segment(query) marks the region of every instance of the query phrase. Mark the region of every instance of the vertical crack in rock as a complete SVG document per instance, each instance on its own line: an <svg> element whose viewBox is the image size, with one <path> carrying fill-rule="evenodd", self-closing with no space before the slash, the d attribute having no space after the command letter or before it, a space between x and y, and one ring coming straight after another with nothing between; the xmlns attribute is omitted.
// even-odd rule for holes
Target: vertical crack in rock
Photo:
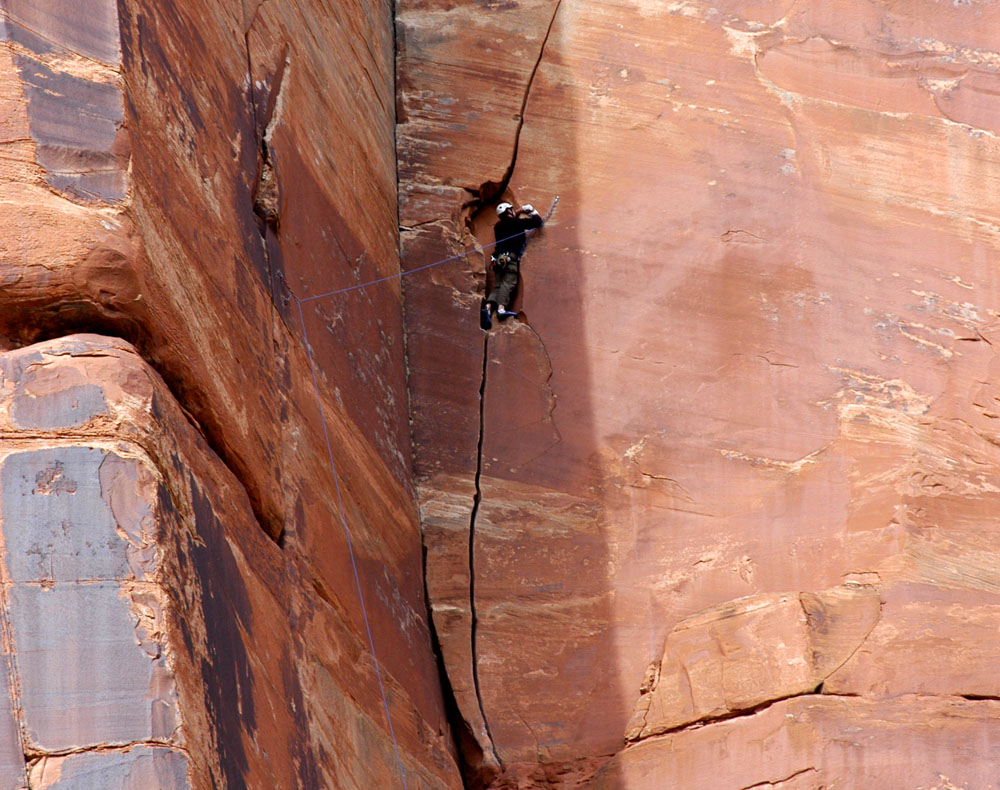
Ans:
<svg viewBox="0 0 1000 790"><path fill-rule="evenodd" d="M259 144L258 157L258 175L254 190L253 211L263 221L262 236L266 236L268 226L277 231L279 223L279 197L273 150L271 142L275 121L275 116L283 87L285 74L288 66L289 45L286 41L279 52L262 117L258 120L254 108L254 115ZM265 248L265 255L270 272L270 256Z"/></svg>
<svg viewBox="0 0 1000 790"><path fill-rule="evenodd" d="M477 633L478 622L476 606L475 541L475 531L477 515L482 499L481 481L485 418L485 394L486 388L489 345L489 334L485 333L484 341L482 382L479 391L480 397L480 413L474 500L470 518L469 541L469 590L471 650L473 681L479 709L494 758L498 765L502 767L502 763L497 752L484 707L481 691L478 668L478 656Z"/></svg>
<svg viewBox="0 0 1000 790"><path fill-rule="evenodd" d="M539 53L528 79L518 116L518 122L515 133L512 155L510 163L499 183L486 182L479 190L479 201L481 206L490 202L495 198L503 194L507 188L515 170L521 134L524 125L525 113L534 81L544 56L546 46L551 34L562 0L557 0L555 7L540 48Z"/></svg>
<svg viewBox="0 0 1000 790"><path fill-rule="evenodd" d="M478 766L482 763L482 747L478 742L472 727L462 714L447 667L433 612L429 589L425 583L424 588L424 601L428 616L427 621L444 699L445 710L454 749L459 761L459 766L463 776L463 788L476 788L475 777L479 770ZM424 542L422 553L422 566L425 580L427 576L428 548Z"/></svg>
<svg viewBox="0 0 1000 790"><path fill-rule="evenodd" d="M248 35L261 9L269 0L258 0L255 5L252 13L247 16L246 13L246 5L244 1L244 33Z"/></svg>
<svg viewBox="0 0 1000 790"><path fill-rule="evenodd" d="M28 787L28 777L32 758L27 747L24 729L24 717L20 689L20 673L17 663L17 655L13 635L13 628L10 621L9 602L9 587L10 581L5 564L0 564L0 611L0 648L5 653L3 670L7 675L8 692L19 748L24 760L24 772L23 776L24 786Z"/></svg>

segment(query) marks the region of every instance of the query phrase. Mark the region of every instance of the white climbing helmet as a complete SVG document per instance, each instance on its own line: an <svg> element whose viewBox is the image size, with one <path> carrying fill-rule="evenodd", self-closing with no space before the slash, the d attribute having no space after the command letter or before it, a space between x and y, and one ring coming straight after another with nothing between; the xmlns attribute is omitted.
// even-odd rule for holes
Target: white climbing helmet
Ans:
<svg viewBox="0 0 1000 790"><path fill-rule="evenodd" d="M496 211L498 216L502 216L507 210L513 209L513 204L506 202L502 202L496 207Z"/></svg>

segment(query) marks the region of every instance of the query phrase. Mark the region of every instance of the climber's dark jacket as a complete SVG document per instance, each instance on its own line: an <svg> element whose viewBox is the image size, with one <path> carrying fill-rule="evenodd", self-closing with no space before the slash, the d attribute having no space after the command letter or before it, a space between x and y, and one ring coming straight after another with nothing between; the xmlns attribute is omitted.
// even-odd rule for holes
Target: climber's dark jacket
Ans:
<svg viewBox="0 0 1000 790"><path fill-rule="evenodd" d="M487 298L487 302L508 307L518 286L520 257L523 253L527 243L526 231L543 226L543 219L536 212L527 216L503 217L494 225L496 242L493 254L494 265L493 274L493 287Z"/></svg>
<svg viewBox="0 0 1000 790"><path fill-rule="evenodd" d="M537 214L532 214L527 216L516 216L512 218L502 217L494 226L496 243L493 254L496 259L503 253L510 253L515 259L519 259L523 253L527 243L525 231L541 227L543 223L542 217Z"/></svg>

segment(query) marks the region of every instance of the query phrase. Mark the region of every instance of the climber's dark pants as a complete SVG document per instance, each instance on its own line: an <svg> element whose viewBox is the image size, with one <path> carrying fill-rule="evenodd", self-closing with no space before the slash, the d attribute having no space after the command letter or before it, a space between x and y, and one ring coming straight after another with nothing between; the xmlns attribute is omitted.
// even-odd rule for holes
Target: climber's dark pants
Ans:
<svg viewBox="0 0 1000 790"><path fill-rule="evenodd" d="M494 270L494 287L487 298L487 302L491 302L495 305L502 305L506 308L509 307L519 281L519 261L515 261L505 266L497 266Z"/></svg>

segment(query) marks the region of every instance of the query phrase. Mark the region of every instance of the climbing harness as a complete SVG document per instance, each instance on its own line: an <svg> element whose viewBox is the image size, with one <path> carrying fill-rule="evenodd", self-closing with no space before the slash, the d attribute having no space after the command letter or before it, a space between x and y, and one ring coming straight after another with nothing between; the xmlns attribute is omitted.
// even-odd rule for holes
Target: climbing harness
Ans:
<svg viewBox="0 0 1000 790"><path fill-rule="evenodd" d="M504 252L495 255L491 255L491 263L494 268L499 267L506 267L517 260L516 256L509 252Z"/></svg>

